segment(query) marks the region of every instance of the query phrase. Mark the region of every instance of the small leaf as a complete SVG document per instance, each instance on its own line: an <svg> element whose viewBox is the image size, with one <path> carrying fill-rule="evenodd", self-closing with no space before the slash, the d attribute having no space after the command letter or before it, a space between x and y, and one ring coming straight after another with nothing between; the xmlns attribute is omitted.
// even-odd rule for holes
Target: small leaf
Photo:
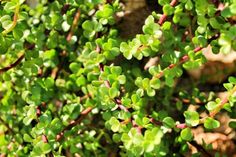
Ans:
<svg viewBox="0 0 236 157"><path fill-rule="evenodd" d="M174 10L174 8L169 4L167 4L163 6L163 10L164 14L169 15L173 14Z"/></svg>
<svg viewBox="0 0 236 157"><path fill-rule="evenodd" d="M199 123L199 114L195 111L185 111L184 114L186 123L191 126L197 126Z"/></svg>
<svg viewBox="0 0 236 157"><path fill-rule="evenodd" d="M150 88L147 89L147 94L148 96L153 97L156 93L154 89Z"/></svg>
<svg viewBox="0 0 236 157"><path fill-rule="evenodd" d="M43 143L39 145L41 146L40 147L41 149L43 154L46 154L50 152L51 150L51 146L47 143Z"/></svg>
<svg viewBox="0 0 236 157"><path fill-rule="evenodd" d="M114 132L115 132L119 131L120 127L120 122L114 117L112 117L109 121L109 122L111 126L111 130Z"/></svg>
<svg viewBox="0 0 236 157"><path fill-rule="evenodd" d="M204 121L204 127L208 129L214 129L219 127L220 125L219 121L216 120L212 118L209 117L205 119L207 120Z"/></svg>
<svg viewBox="0 0 236 157"><path fill-rule="evenodd" d="M25 125L29 125L33 119L34 118L29 117L25 117L23 120L23 122Z"/></svg>
<svg viewBox="0 0 236 157"><path fill-rule="evenodd" d="M229 82L235 84L236 84L236 78L231 76L230 78L229 76Z"/></svg>
<svg viewBox="0 0 236 157"><path fill-rule="evenodd" d="M62 24L62 28L65 32L69 31L70 27L70 25L66 22L68 21L64 21Z"/></svg>
<svg viewBox="0 0 236 157"><path fill-rule="evenodd" d="M228 91L232 89L233 88L233 84L231 83L224 83L223 85Z"/></svg>
<svg viewBox="0 0 236 157"><path fill-rule="evenodd" d="M111 68L111 73L113 73L117 75L120 75L122 71L121 67L119 66L114 66L112 67Z"/></svg>
<svg viewBox="0 0 236 157"><path fill-rule="evenodd" d="M4 7L4 10L11 11L13 11L15 9L16 5L16 3L12 2L7 2Z"/></svg>
<svg viewBox="0 0 236 157"><path fill-rule="evenodd" d="M190 141L192 140L193 136L191 132L191 129L190 128L186 128L182 130L180 135L183 140Z"/></svg>
<svg viewBox="0 0 236 157"><path fill-rule="evenodd" d="M24 133L23 138L25 142L32 142L34 140L27 134L25 134Z"/></svg>
<svg viewBox="0 0 236 157"><path fill-rule="evenodd" d="M173 128L175 126L175 122L171 117L167 117L163 119L164 126L168 128Z"/></svg>
<svg viewBox="0 0 236 157"><path fill-rule="evenodd" d="M161 82L160 79L156 78L152 78L154 79L151 79L150 84L151 87L155 89L159 89L160 87Z"/></svg>
<svg viewBox="0 0 236 157"><path fill-rule="evenodd" d="M79 87L85 85L86 84L86 80L84 76L83 75L79 77L76 79L76 83L78 87L79 85Z"/></svg>
<svg viewBox="0 0 236 157"><path fill-rule="evenodd" d="M229 127L230 127L234 129L236 129L236 121L230 121L229 123Z"/></svg>
<svg viewBox="0 0 236 157"><path fill-rule="evenodd" d="M109 96L112 98L114 98L118 96L119 94L119 90L117 88L111 87L109 90Z"/></svg>
<svg viewBox="0 0 236 157"><path fill-rule="evenodd" d="M207 111L211 111L217 108L218 104L216 102L212 101L211 101L207 103L206 108L209 110Z"/></svg>
<svg viewBox="0 0 236 157"><path fill-rule="evenodd" d="M186 10L192 10L193 6L193 4L191 0L187 0L186 4L185 5Z"/></svg>
<svg viewBox="0 0 236 157"><path fill-rule="evenodd" d="M236 4L233 4L229 6L230 12L235 15L236 15Z"/></svg>
<svg viewBox="0 0 236 157"><path fill-rule="evenodd" d="M126 82L126 76L124 75L120 75L119 77L118 75L118 80L120 84L125 84Z"/></svg>

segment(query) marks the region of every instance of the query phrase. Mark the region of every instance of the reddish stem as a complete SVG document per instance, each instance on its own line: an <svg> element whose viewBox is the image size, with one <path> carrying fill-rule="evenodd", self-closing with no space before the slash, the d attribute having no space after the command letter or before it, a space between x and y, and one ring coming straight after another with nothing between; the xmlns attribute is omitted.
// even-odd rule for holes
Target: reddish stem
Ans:
<svg viewBox="0 0 236 157"><path fill-rule="evenodd" d="M20 64L22 60L23 60L25 55L23 54L12 64L8 65L8 66L1 69L0 70L0 74L9 70L15 67L19 64Z"/></svg>
<svg viewBox="0 0 236 157"><path fill-rule="evenodd" d="M159 25L162 25L166 20L167 19L167 15L165 14L163 14L160 18L158 22ZM173 7L177 4L178 0L172 0L170 3L171 6Z"/></svg>
<svg viewBox="0 0 236 157"><path fill-rule="evenodd" d="M73 127L80 123L81 123L82 120L91 112L93 108L91 107L87 107L86 109L82 111L79 117L75 120L71 121L69 125L64 128L56 137L56 140L59 141L63 136L65 131L68 130L69 130Z"/></svg>
<svg viewBox="0 0 236 157"><path fill-rule="evenodd" d="M182 129L187 128L187 125L184 123L180 124L178 124L177 123L176 128Z"/></svg>
<svg viewBox="0 0 236 157"><path fill-rule="evenodd" d="M66 39L68 42L71 41L72 35L73 37L74 30L76 27L76 26L78 23L80 16L80 10L78 9L74 17L73 21L69 34L68 34Z"/></svg>
<svg viewBox="0 0 236 157"><path fill-rule="evenodd" d="M43 134L42 136L42 140L44 143L48 143L48 139L47 139L46 135Z"/></svg>

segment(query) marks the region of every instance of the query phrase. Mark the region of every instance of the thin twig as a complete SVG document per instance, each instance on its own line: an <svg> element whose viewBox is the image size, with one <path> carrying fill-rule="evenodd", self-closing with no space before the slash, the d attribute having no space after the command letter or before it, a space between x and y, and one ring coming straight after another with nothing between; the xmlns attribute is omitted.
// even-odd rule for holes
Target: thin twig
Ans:
<svg viewBox="0 0 236 157"><path fill-rule="evenodd" d="M206 151L204 147L201 145L200 145L195 141L191 141L188 143L195 147L198 151L199 152L203 153L201 154L207 157L212 157L210 153Z"/></svg>
<svg viewBox="0 0 236 157"><path fill-rule="evenodd" d="M221 100L220 103L215 110L211 111L209 115L200 119L199 122L199 124L203 124L208 117L212 117L211 118L215 117L216 114L220 112L220 111L224 106L227 102L228 103L230 96L231 96L236 93L236 84L233 89L230 91L229 91L228 95ZM183 129L187 127L188 127L186 123L180 123L182 124L177 124L176 127L177 128Z"/></svg>
<svg viewBox="0 0 236 157"><path fill-rule="evenodd" d="M171 64L156 75L152 77L154 78L158 78L158 79L162 77L164 75L165 71L170 70L168 69L172 69L177 66L184 63L189 60L189 56L187 55L183 55L185 56L181 57L178 63L174 64L173 63ZM198 47L194 49L195 54L196 53L200 51L201 49L202 51L202 47Z"/></svg>
<svg viewBox="0 0 236 157"><path fill-rule="evenodd" d="M14 133L14 132L12 128L0 117L0 121L3 125L7 127L8 131L10 131L13 135Z"/></svg>
<svg viewBox="0 0 236 157"><path fill-rule="evenodd" d="M225 99L222 99L220 103L217 107L216 109L211 112L210 113L210 117L214 117L224 106L227 102L228 103L230 96L234 95L236 91L236 85L235 85L232 90L229 91L228 95L223 98Z"/></svg>
<svg viewBox="0 0 236 157"><path fill-rule="evenodd" d="M75 29L76 28L79 21L80 17L81 14L80 9L78 9L74 17L72 25L70 30L66 37L67 42L70 42L74 33ZM59 71L60 71L64 62L63 60L58 66L53 69L52 68L51 77L54 79L56 79L57 76ZM64 50L59 54L64 57L68 54L67 53L66 50Z"/></svg>
<svg viewBox="0 0 236 157"><path fill-rule="evenodd" d="M13 20L11 27L10 27L2 32L2 35L5 36L6 35L14 29L17 23L18 18L19 14L20 6L21 5L17 4L15 10Z"/></svg>
<svg viewBox="0 0 236 157"><path fill-rule="evenodd" d="M78 23L80 17L81 11L80 13L80 9L78 9L74 17L73 21L69 34L68 34L66 39L67 39L68 42L72 40L71 39L74 33L74 31Z"/></svg>
<svg viewBox="0 0 236 157"><path fill-rule="evenodd" d="M159 25L162 25L166 20L167 19L167 15L163 13L163 14L160 18L158 22ZM173 8L176 4L177 4L178 0L172 0L170 4Z"/></svg>
<svg viewBox="0 0 236 157"><path fill-rule="evenodd" d="M20 63L23 59L25 55L24 53L20 55L20 56L14 63L7 66L1 69L0 70L0 74L5 72L15 67L19 64L20 64Z"/></svg>
<svg viewBox="0 0 236 157"><path fill-rule="evenodd" d="M87 107L86 109L82 111L79 117L75 120L71 122L70 123L70 124L63 129L56 137L57 142L58 141L64 136L64 132L67 130L69 130L73 127L77 125L82 122L83 119L91 112L93 108L91 107Z"/></svg>

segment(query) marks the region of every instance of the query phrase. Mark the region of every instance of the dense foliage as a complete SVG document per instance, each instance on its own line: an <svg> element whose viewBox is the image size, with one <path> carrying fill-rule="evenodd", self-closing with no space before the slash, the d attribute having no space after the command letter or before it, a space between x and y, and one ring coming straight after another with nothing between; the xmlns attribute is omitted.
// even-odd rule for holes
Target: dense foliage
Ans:
<svg viewBox="0 0 236 157"><path fill-rule="evenodd" d="M223 84L229 94L223 99L202 93L195 84L187 84L188 88L179 87L177 81L186 70L198 67L207 61L202 53L202 49L210 45L214 53L222 53L227 54L236 49L236 28L235 23L236 9L236 0L218 0L157 0L156 5L162 6L162 10L157 10L148 16L143 27L143 33L129 40L121 39L116 28L117 15L122 9L119 0L61 0L55 1L39 0L35 6L23 0L2 0L0 7L0 145L0 156L67 156L71 155L90 156L139 156L180 156L188 152L188 143L192 142L194 138L191 132L191 128L203 125L206 131L210 131L222 125L214 116L221 111L225 110L232 119L236 117L235 111L236 107L234 94L236 90L236 78L230 76L229 83ZM197 110L188 110L188 106L183 104L182 99L189 99L191 104L196 105L196 98L206 105L198 106ZM143 70L145 62L153 57L159 57L158 64ZM236 123L232 120L229 124L232 128L236 128ZM200 156L202 152L200 150L195 156ZM205 149L211 149L206 144ZM205 117L200 115L205 112Z"/></svg>

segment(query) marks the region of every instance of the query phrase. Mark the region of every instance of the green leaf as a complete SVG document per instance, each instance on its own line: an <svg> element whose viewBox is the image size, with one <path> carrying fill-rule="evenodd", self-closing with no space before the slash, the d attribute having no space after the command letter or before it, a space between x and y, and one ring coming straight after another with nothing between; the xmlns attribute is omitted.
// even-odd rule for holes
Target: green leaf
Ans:
<svg viewBox="0 0 236 157"><path fill-rule="evenodd" d="M111 87L109 90L109 95L111 98L115 98L115 97L119 96L119 90L117 88Z"/></svg>
<svg viewBox="0 0 236 157"><path fill-rule="evenodd" d="M147 91L147 95L151 97L155 96L156 93L154 89L150 88L148 88Z"/></svg>
<svg viewBox="0 0 236 157"><path fill-rule="evenodd" d="M175 126L175 122L171 117L167 117L163 119L163 123L165 127L170 128L176 127Z"/></svg>
<svg viewBox="0 0 236 157"><path fill-rule="evenodd" d="M233 4L229 6L230 12L235 15L236 15L236 4Z"/></svg>
<svg viewBox="0 0 236 157"><path fill-rule="evenodd" d="M233 88L233 84L231 83L224 83L223 85L228 91L232 89Z"/></svg>
<svg viewBox="0 0 236 157"><path fill-rule="evenodd" d="M174 8L169 4L167 4L163 6L163 10L164 14L169 15L173 14L174 10Z"/></svg>
<svg viewBox="0 0 236 157"><path fill-rule="evenodd" d="M206 108L209 110L207 111L211 111L217 108L218 104L216 102L212 101L211 101L207 103Z"/></svg>
<svg viewBox="0 0 236 157"><path fill-rule="evenodd" d="M118 132L120 128L120 122L114 117L112 117L109 121L109 122L111 126L111 130L114 132Z"/></svg>
<svg viewBox="0 0 236 157"><path fill-rule="evenodd" d="M52 77L48 77L47 79L46 77L44 84L45 82L45 87L49 89L53 87L54 85L54 79Z"/></svg>
<svg viewBox="0 0 236 157"><path fill-rule="evenodd" d="M220 125L219 121L216 120L212 118L209 117L205 119L204 123L204 127L208 129L214 129L219 127Z"/></svg>
<svg viewBox="0 0 236 157"><path fill-rule="evenodd" d="M125 84L126 82L126 76L124 75L120 75L119 77L118 75L118 80L120 84Z"/></svg>
<svg viewBox="0 0 236 157"><path fill-rule="evenodd" d="M144 141L143 146L145 150L145 152L152 152L154 149L155 145L152 143L148 141Z"/></svg>
<svg viewBox="0 0 236 157"><path fill-rule="evenodd" d="M230 125L228 126L234 129L236 129L236 121L230 121L228 125Z"/></svg>
<svg viewBox="0 0 236 157"><path fill-rule="evenodd" d="M129 136L131 136L132 141L134 145L138 145L142 144L143 140L143 138L142 134L138 133L136 128L131 128L131 130L129 132Z"/></svg>
<svg viewBox="0 0 236 157"><path fill-rule="evenodd" d="M163 134L161 130L158 128L156 127L150 130L146 130L144 136L144 141L143 145L146 152L150 152L154 150L155 146L160 144L161 140L163 136Z"/></svg>
<svg viewBox="0 0 236 157"><path fill-rule="evenodd" d="M187 122L187 125L193 126L197 126L199 123L199 114L195 111L185 111L184 113L186 124Z"/></svg>
<svg viewBox="0 0 236 157"><path fill-rule="evenodd" d="M158 3L163 6L163 5L168 4L172 1L170 0L158 0Z"/></svg>
<svg viewBox="0 0 236 157"><path fill-rule="evenodd" d="M96 16L99 18L106 18L107 19L112 16L114 12L113 11L112 7L110 5L106 5L102 8L103 9L96 12Z"/></svg>
<svg viewBox="0 0 236 157"><path fill-rule="evenodd" d="M124 145L126 149L130 149L132 145L132 141L131 138L127 133L123 133L121 137L121 141L125 142L124 143Z"/></svg>
<svg viewBox="0 0 236 157"><path fill-rule="evenodd" d="M152 16L148 16L148 18L146 18L145 22L145 26L146 25L153 23L154 23L154 17Z"/></svg>
<svg viewBox="0 0 236 157"><path fill-rule="evenodd" d="M210 18L209 22L212 27L212 28L216 29L220 29L221 27L221 26L217 20L215 19L217 18Z"/></svg>
<svg viewBox="0 0 236 157"><path fill-rule="evenodd" d="M44 143L41 147L43 155L44 154L46 154L50 152L51 151L51 147L48 143Z"/></svg>
<svg viewBox="0 0 236 157"><path fill-rule="evenodd" d="M151 87L155 89L159 89L161 85L161 83L160 79L156 78L152 78L154 79L151 79L150 84Z"/></svg>
<svg viewBox="0 0 236 157"><path fill-rule="evenodd" d="M96 32L98 32L102 30L103 29L102 24L101 24L96 21L94 21L86 20L82 25L83 30L84 28L84 33L83 33L86 38L91 39L95 36Z"/></svg>
<svg viewBox="0 0 236 157"><path fill-rule="evenodd" d="M5 134L0 134L0 146L4 146L4 145L8 144L8 142L6 138L5 139Z"/></svg>
<svg viewBox="0 0 236 157"><path fill-rule="evenodd" d="M23 36L23 30L22 32L21 28L19 28L15 27L13 30L13 35L15 39L21 39Z"/></svg>
<svg viewBox="0 0 236 157"><path fill-rule="evenodd" d="M182 130L180 134L180 135L183 140L190 141L192 140L193 136L191 132L191 129L190 128L186 128Z"/></svg>
<svg viewBox="0 0 236 157"><path fill-rule="evenodd" d="M117 75L120 75L122 72L122 70L120 66L114 66L112 67L111 68L111 73L113 73Z"/></svg>
<svg viewBox="0 0 236 157"><path fill-rule="evenodd" d="M232 77L228 77L230 78L228 79L230 83L236 84L236 78L231 76Z"/></svg>
<svg viewBox="0 0 236 157"><path fill-rule="evenodd" d="M121 142L121 135L116 133L114 134L113 134L112 138L114 142L118 143Z"/></svg>
<svg viewBox="0 0 236 157"><path fill-rule="evenodd" d="M231 52L231 44L229 45L225 45L220 48L220 52L224 54L227 54Z"/></svg>
<svg viewBox="0 0 236 157"><path fill-rule="evenodd" d="M79 87L85 85L86 83L86 79L83 75L79 77L76 79L76 83L78 87L79 85Z"/></svg>
<svg viewBox="0 0 236 157"><path fill-rule="evenodd" d="M33 119L34 118L29 117L25 117L23 120L23 122L25 125L29 125Z"/></svg>
<svg viewBox="0 0 236 157"><path fill-rule="evenodd" d="M163 23L162 28L164 30L170 30L171 26L171 22L167 21Z"/></svg>
<svg viewBox="0 0 236 157"><path fill-rule="evenodd" d="M10 11L14 11L15 7L16 7L16 3L12 2L7 2L4 7L4 10Z"/></svg>
<svg viewBox="0 0 236 157"><path fill-rule="evenodd" d="M170 87L173 87L174 83L174 78L171 78L173 77L168 75L165 79L165 84Z"/></svg>
<svg viewBox="0 0 236 157"><path fill-rule="evenodd" d="M64 21L62 24L62 27L65 32L69 31L70 27L70 25L66 22L68 21Z"/></svg>
<svg viewBox="0 0 236 157"><path fill-rule="evenodd" d="M131 49L127 43L123 42L122 42L120 46L120 50L123 54L126 59L130 60L132 57L132 52L129 50Z"/></svg>
<svg viewBox="0 0 236 157"><path fill-rule="evenodd" d="M5 54L6 53L8 49L8 45L6 40L5 39L2 35L1 33L0 35L0 54Z"/></svg>
<svg viewBox="0 0 236 157"><path fill-rule="evenodd" d="M142 86L144 89L148 89L149 88L149 84L150 80L148 78L144 78L142 81ZM138 82L138 79L137 80Z"/></svg>
<svg viewBox="0 0 236 157"><path fill-rule="evenodd" d="M145 21L145 24L142 29L145 34L154 35L155 35L156 38L160 38L162 34L162 32L160 30L160 26L156 23L154 22L154 18L153 16L149 16Z"/></svg>
<svg viewBox="0 0 236 157"><path fill-rule="evenodd" d="M185 5L186 10L192 10L193 6L193 4L191 0L187 0L186 4Z"/></svg>
<svg viewBox="0 0 236 157"><path fill-rule="evenodd" d="M23 138L25 142L32 142L34 140L27 134L25 134L24 133Z"/></svg>
<svg viewBox="0 0 236 157"><path fill-rule="evenodd" d="M231 103L226 103L225 105L224 103L223 109L224 109L229 112L232 112L231 107L233 107L229 104Z"/></svg>

